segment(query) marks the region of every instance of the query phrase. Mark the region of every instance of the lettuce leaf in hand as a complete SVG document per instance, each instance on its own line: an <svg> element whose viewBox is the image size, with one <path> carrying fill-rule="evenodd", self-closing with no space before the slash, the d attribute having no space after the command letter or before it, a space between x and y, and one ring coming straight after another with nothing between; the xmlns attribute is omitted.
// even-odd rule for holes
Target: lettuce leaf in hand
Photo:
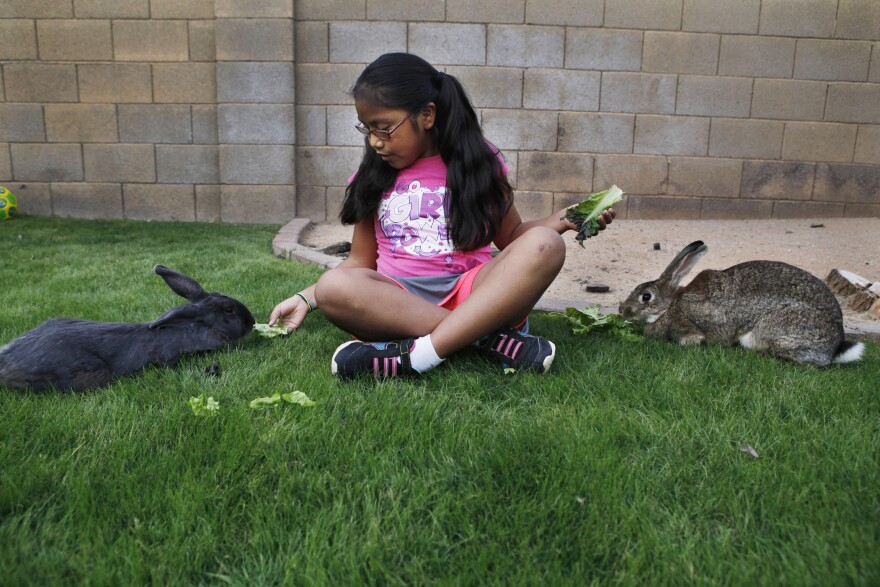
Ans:
<svg viewBox="0 0 880 587"><path fill-rule="evenodd" d="M279 336L287 336L288 334L287 326L279 322L273 326L267 324L255 323L252 329L262 336L272 338Z"/></svg>
<svg viewBox="0 0 880 587"><path fill-rule="evenodd" d="M554 313L550 315L568 319L575 334L594 332L604 332L630 342L639 342L645 338L640 332L641 328L637 325L624 319L621 315L612 313L604 314L600 312L600 306L597 304L586 308L582 311L572 307L567 307L563 313Z"/></svg>
<svg viewBox="0 0 880 587"><path fill-rule="evenodd" d="M622 200L624 192L614 184L610 188L590 195L587 199L567 209L564 218L568 219L578 227L577 241L583 247L584 240L598 234L600 228L598 218L603 212Z"/></svg>

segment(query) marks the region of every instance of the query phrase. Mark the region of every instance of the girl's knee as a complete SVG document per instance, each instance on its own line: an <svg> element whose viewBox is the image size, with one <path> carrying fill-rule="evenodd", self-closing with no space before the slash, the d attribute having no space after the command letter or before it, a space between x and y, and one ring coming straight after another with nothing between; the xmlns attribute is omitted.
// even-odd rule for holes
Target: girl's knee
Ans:
<svg viewBox="0 0 880 587"><path fill-rule="evenodd" d="M548 262L556 262L561 265L564 261L566 252L566 246L561 236L553 229L546 227L535 227L524 234L517 240L524 240L523 246L528 248L529 254L533 255L543 263Z"/></svg>
<svg viewBox="0 0 880 587"><path fill-rule="evenodd" d="M352 284L354 280L350 270L336 268L326 272L318 279L315 289L315 297L318 307L324 308L331 307L335 304L345 304Z"/></svg>

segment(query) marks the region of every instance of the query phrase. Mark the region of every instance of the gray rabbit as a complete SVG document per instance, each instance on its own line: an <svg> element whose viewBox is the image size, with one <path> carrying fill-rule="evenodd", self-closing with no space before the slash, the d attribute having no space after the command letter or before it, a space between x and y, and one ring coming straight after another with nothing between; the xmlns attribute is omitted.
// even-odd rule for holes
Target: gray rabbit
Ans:
<svg viewBox="0 0 880 587"><path fill-rule="evenodd" d="M255 321L250 311L239 301L218 293L208 293L192 278L161 265L155 265L154 270L175 293L187 299L191 303L171 309L155 320L147 323L113 323L61 318L47 320L0 349L0 384L15 388L40 391L52 388L69 391L82 391L108 385L116 378L137 372L149 365L174 366L182 354L213 350L251 333Z"/></svg>
<svg viewBox="0 0 880 587"><path fill-rule="evenodd" d="M672 261L657 280L639 284L618 309L623 318L646 324L645 333L649 337L670 339L681 344L718 343L744 346L803 364L825 367L833 362L842 363L860 360L864 350L863 343L844 340L842 310L832 292L820 279L801 269L781 262L759 260L741 263L723 270L703 270L687 286L679 287L680 282L708 249L702 241L695 241L684 248Z"/></svg>

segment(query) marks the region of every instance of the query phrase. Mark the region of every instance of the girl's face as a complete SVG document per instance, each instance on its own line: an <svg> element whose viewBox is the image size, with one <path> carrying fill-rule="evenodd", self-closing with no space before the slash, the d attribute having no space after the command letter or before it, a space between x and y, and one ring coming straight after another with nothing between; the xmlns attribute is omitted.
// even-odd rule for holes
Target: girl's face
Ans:
<svg viewBox="0 0 880 587"><path fill-rule="evenodd" d="M392 167L399 170L408 167L418 159L437 155L439 153L432 134L428 131L434 126L435 116L435 106L432 101L416 114L412 114L405 110L391 109L362 100L355 100L355 107L360 121L366 129L392 131L391 136L382 140L371 133L369 137L370 146Z"/></svg>

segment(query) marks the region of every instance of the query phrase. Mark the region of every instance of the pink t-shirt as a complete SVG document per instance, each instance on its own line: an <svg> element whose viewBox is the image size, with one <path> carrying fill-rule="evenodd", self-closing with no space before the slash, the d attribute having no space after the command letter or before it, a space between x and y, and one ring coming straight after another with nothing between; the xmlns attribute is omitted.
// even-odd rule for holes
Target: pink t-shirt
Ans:
<svg viewBox="0 0 880 587"><path fill-rule="evenodd" d="M377 269L379 273L394 277L411 277L460 274L491 259L492 250L490 245L471 251L460 251L455 249L448 233L446 203L447 194L446 181L446 166L441 157L437 156L417 159L411 166L400 171L393 188L384 194L380 202L374 225L378 247Z"/></svg>

